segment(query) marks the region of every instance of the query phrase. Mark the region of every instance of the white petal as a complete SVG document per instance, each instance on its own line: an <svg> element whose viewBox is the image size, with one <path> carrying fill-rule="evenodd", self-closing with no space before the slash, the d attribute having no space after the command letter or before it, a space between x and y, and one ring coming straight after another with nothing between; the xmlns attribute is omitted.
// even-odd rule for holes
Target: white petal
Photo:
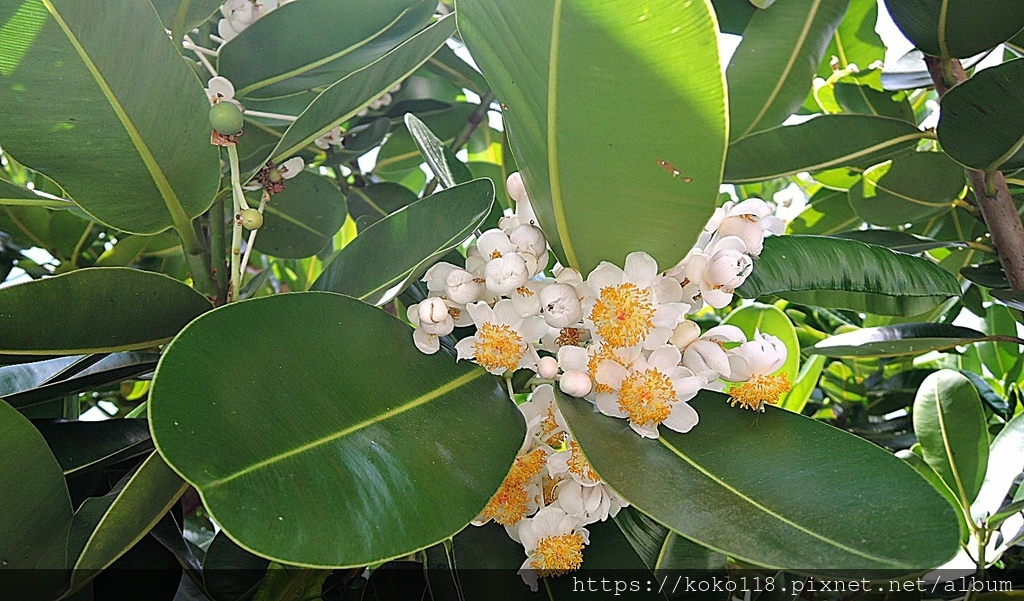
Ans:
<svg viewBox="0 0 1024 601"><path fill-rule="evenodd" d="M601 393L597 395L596 405L602 414L614 417L624 418L629 416L620 409L617 396L613 393Z"/></svg>
<svg viewBox="0 0 1024 601"><path fill-rule="evenodd" d="M572 370L577 371L587 371L589 358L587 350L581 347L567 345L559 348L557 355L559 366L566 371Z"/></svg>
<svg viewBox="0 0 1024 601"><path fill-rule="evenodd" d="M645 438L656 439L660 437L656 426L640 425L630 420L630 425L632 429Z"/></svg>
<svg viewBox="0 0 1024 601"><path fill-rule="evenodd" d="M729 360L730 370L728 376L724 378L732 382L744 382L750 379L753 374L750 363L747 358L742 355L735 353L729 353Z"/></svg>
<svg viewBox="0 0 1024 601"><path fill-rule="evenodd" d="M520 172L514 172L507 177L506 184L506 191L511 198L517 202L526 194L525 186Z"/></svg>
<svg viewBox="0 0 1024 601"><path fill-rule="evenodd" d="M522 336L525 341L532 342L538 340L547 334L551 329L544 320L539 316L532 316L523 320L520 326L516 329Z"/></svg>
<svg viewBox="0 0 1024 601"><path fill-rule="evenodd" d="M668 303L659 305L652 319L653 324L658 327L664 327L672 330L685 316L687 307L681 303Z"/></svg>
<svg viewBox="0 0 1024 601"><path fill-rule="evenodd" d="M207 84L207 89L211 97L216 97L223 100L229 100L233 99L235 91L232 83L226 77L218 76L210 79Z"/></svg>
<svg viewBox="0 0 1024 601"><path fill-rule="evenodd" d="M640 288L648 288L652 286L657 275L658 271L657 263L651 256L644 252L640 251L636 251L629 254L626 259L624 269L625 276L626 280L636 285Z"/></svg>
<svg viewBox="0 0 1024 601"><path fill-rule="evenodd" d="M687 403L683 402L673 404L669 417L662 423L667 427L675 431L682 433L688 432L691 429L698 423L699 419L697 412Z"/></svg>
<svg viewBox="0 0 1024 601"><path fill-rule="evenodd" d="M481 327L486 323L494 323L497 321L495 317L495 311L486 303L481 301L467 305L467 309L472 317L473 321L477 328Z"/></svg>
<svg viewBox="0 0 1024 601"><path fill-rule="evenodd" d="M682 355L676 347L669 345L664 345L653 351L647 360L648 367L656 368L664 374L671 374L680 363L682 359Z"/></svg>
<svg viewBox="0 0 1024 601"><path fill-rule="evenodd" d="M595 378L599 383L609 386L614 389L618 389L621 386L622 382L629 374L627 370L617 362L609 360L603 360L597 367Z"/></svg>
<svg viewBox="0 0 1024 601"><path fill-rule="evenodd" d="M682 288L680 282L670 277L657 277L654 283L654 297L658 303L673 303L680 302L683 297Z"/></svg>
<svg viewBox="0 0 1024 601"><path fill-rule="evenodd" d="M478 342L474 336L461 339L457 344L456 342L457 360L472 359L475 357L474 345Z"/></svg>
<svg viewBox="0 0 1024 601"><path fill-rule="evenodd" d="M426 354L433 354L437 352L440 346L438 337L437 335L429 334L419 329L418 329L413 332L413 339L417 349Z"/></svg>
<svg viewBox="0 0 1024 601"><path fill-rule="evenodd" d="M514 250L508 237L505 233L498 229L491 229L482 233L477 242L477 247L482 257L486 260L491 260L496 250L500 255L508 254Z"/></svg>
<svg viewBox="0 0 1024 601"><path fill-rule="evenodd" d="M620 285L623 281L623 271L618 267L610 263L603 262L591 272L586 281L596 294L599 294L602 289L608 286L615 286Z"/></svg>
<svg viewBox="0 0 1024 601"><path fill-rule="evenodd" d="M300 157L294 157L287 160L278 166L278 169L286 180L294 177L303 170L305 165L304 160Z"/></svg>
<svg viewBox="0 0 1024 601"><path fill-rule="evenodd" d="M730 324L726 324L713 327L706 331L700 338L704 340L708 340L716 342L746 342L746 337L742 330L738 327Z"/></svg>

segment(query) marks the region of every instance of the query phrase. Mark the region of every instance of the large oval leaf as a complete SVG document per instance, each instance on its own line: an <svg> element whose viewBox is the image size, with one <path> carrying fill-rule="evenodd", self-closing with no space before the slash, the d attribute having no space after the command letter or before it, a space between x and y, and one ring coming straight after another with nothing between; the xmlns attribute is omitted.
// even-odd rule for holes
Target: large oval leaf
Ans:
<svg viewBox="0 0 1024 601"><path fill-rule="evenodd" d="M986 519L996 513L1001 507L1014 482L1024 469L1024 414L1019 414L1006 424L993 441L989 450L988 463L983 484L971 507L972 519Z"/></svg>
<svg viewBox="0 0 1024 601"><path fill-rule="evenodd" d="M733 557L762 566L848 576L851 570L891 570L888 574L917 572L941 564L955 554L959 544L958 524L950 504L907 465L871 443L817 421L772 407L761 415L729 407L726 395L703 390L691 403L702 419L687 435L662 428L660 439L646 440L633 433L625 420L616 420L595 412L590 404L556 393L559 406L588 460L607 483L639 509L688 538Z"/></svg>
<svg viewBox="0 0 1024 601"><path fill-rule="evenodd" d="M456 362L450 353L424 356L413 346L410 329L382 311L348 297L327 293L296 293L237 302L208 313L185 329L164 351L151 391L149 414L155 444L171 466L198 489L212 516L237 543L257 554L291 564L309 566L364 566L425 548L456 533L478 514L502 481L525 434L524 422L499 381L479 368Z"/></svg>
<svg viewBox="0 0 1024 601"><path fill-rule="evenodd" d="M69 0L23 0L5 3L0 9L6 42L0 49L0 102L4 107L0 141L4 149L21 162L55 179L81 207L101 222L131 233L156 233L173 225L181 231L211 205L219 183L218 152L209 142L208 104L199 81L177 52L152 6L147 2L123 1L102 4Z"/></svg>
<svg viewBox="0 0 1024 601"><path fill-rule="evenodd" d="M77 354L146 348L168 341L191 320L211 308L210 302L191 288L163 274L123 268L91 268L0 289L0 354L29 354L40 355Z"/></svg>
<svg viewBox="0 0 1024 601"><path fill-rule="evenodd" d="M959 197L965 186L964 169L942 152L918 152L897 157L892 161L867 171L862 179L850 188L850 202L857 214L868 223L886 226L893 226L918 222L952 210L952 203Z"/></svg>
<svg viewBox="0 0 1024 601"><path fill-rule="evenodd" d="M925 259L852 240L819 236L788 235L766 238L764 249L751 274L736 293L749 298L771 294L804 304L871 312L886 315L914 315L933 308L945 299L961 294L956 278L947 271Z"/></svg>
<svg viewBox="0 0 1024 601"><path fill-rule="evenodd" d="M1020 151L1024 143L1024 60L1018 59L976 73L973 77L949 90L942 98L940 119L937 128L939 139L947 153L962 164L978 169L987 170L998 168L1009 169L1024 167L1024 152Z"/></svg>
<svg viewBox="0 0 1024 601"><path fill-rule="evenodd" d="M396 296L415 278L424 273L431 263L468 238L486 219L493 203L494 187L490 180L478 179L437 193L411 204L368 227L336 255L313 284L311 289L343 293L373 304L383 304Z"/></svg>
<svg viewBox="0 0 1024 601"><path fill-rule="evenodd" d="M826 49L845 13L850 0L812 0L808 2L780 2L755 13L744 30L742 40L729 63L726 73L730 98L730 140L736 140L755 132L779 125L798 109L811 90L812 81Z"/></svg>
<svg viewBox="0 0 1024 601"><path fill-rule="evenodd" d="M1024 27L1024 4L1016 0L886 0L885 4L894 22L906 37L925 53L936 56L966 58L988 50L1009 39Z"/></svg>
<svg viewBox="0 0 1024 601"><path fill-rule="evenodd" d="M329 85L378 59L424 26L437 7L428 0L377 0L370 11L362 0L312 0L282 7L257 20L221 48L218 57L218 73L232 81L240 98L251 97L264 99L291 95L317 87ZM301 35L283 35L289 32L301 32Z"/></svg>
<svg viewBox="0 0 1024 601"><path fill-rule="evenodd" d="M4 402L0 402L0 454L6 458L4 470L0 470L0 484L5 492L0 498L0 556L8 563L4 566L5 578L0 584L0 594L5 598L51 599L55 589L61 586L60 579L53 576L63 567L66 542L72 518L71 502L61 469L46 443L29 421ZM28 586L19 580L32 582ZM47 571L32 572L41 568Z"/></svg>
<svg viewBox="0 0 1024 601"><path fill-rule="evenodd" d="M336 186L325 178L303 170L288 182L283 192L273 195L273 201L264 208L265 219L254 244L255 249L275 257L286 258L300 258L312 256L322 249L343 225L346 215L346 198Z"/></svg>
<svg viewBox="0 0 1024 601"><path fill-rule="evenodd" d="M890 326L867 328L830 337L818 343L808 351L831 357L884 357L922 354L934 350L947 350L957 346L976 342L986 337L983 333L967 328L938 323L909 323Z"/></svg>
<svg viewBox="0 0 1024 601"><path fill-rule="evenodd" d="M534 0L511 2L460 0L456 3L460 31L498 98L509 108L505 113L511 146L536 212L550 244L563 263L589 273L601 260L620 262L630 251L645 250L666 268L677 263L690 248L713 211L717 198L726 139L725 89L718 57L716 28L708 0L677 0L585 2L578 0ZM631 172L631 178L610 177L610 173ZM623 107L630 107L628 123L623 121Z"/></svg>
<svg viewBox="0 0 1024 601"><path fill-rule="evenodd" d="M730 144L724 175L725 181L733 183L747 183L787 176L803 171L818 171L844 166L868 167L896 154L913 148L918 140L926 135L912 124L902 120L868 115L840 114L819 116L797 125L779 126L756 133Z"/></svg>
<svg viewBox="0 0 1024 601"><path fill-rule="evenodd" d="M914 430L920 442L923 457L957 497L962 507L969 507L976 497L984 480L989 448L985 417L978 392L969 379L958 372L950 370L940 370L928 376L918 389L913 408Z"/></svg>

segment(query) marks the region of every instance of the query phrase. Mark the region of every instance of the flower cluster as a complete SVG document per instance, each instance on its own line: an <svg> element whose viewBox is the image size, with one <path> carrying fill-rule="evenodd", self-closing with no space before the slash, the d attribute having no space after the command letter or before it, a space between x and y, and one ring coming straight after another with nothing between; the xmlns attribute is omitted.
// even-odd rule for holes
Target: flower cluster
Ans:
<svg viewBox="0 0 1024 601"><path fill-rule="evenodd" d="M218 22L218 36L226 42L235 37L258 19L286 3L290 0L226 0L219 9L223 17Z"/></svg>
<svg viewBox="0 0 1024 601"><path fill-rule="evenodd" d="M533 585L539 576L560 574L579 567L588 537L586 525L615 515L626 502L604 483L582 454L554 401L554 386L568 396L587 399L603 414L627 420L633 431L646 438L659 438L659 426L685 434L698 423L698 414L688 403L702 388L728 391L733 405L761 411L790 387L785 374L776 374L786 360L786 347L775 337L758 332L750 341L736 325L719 325L702 333L699 325L686 317L708 306L721 309L732 301L734 290L745 280L762 248L766 232L780 233L782 224L766 202L756 199L727 203L716 211L695 246L681 263L663 274L652 257L642 252L629 253L622 267L604 261L586 276L575 269L554 265L548 277L549 250L518 172L505 182L510 197L517 202L515 214L504 217L497 228L482 232L467 249L465 264L436 263L424 276L429 298L407 309L415 344L424 354L438 352L442 340L464 325L474 328L454 345L459 360L471 360L494 374L509 378L516 369L534 370L532 399L519 406L528 423L528 437L504 482L479 517L478 524L493 520L505 526L510 536L523 544L527 555L521 574Z"/></svg>

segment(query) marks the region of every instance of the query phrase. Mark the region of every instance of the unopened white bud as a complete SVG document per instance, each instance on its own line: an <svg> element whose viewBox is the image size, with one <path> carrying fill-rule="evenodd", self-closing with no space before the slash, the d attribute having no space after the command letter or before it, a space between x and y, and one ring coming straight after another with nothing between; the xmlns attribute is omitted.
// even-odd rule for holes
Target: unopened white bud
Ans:
<svg viewBox="0 0 1024 601"><path fill-rule="evenodd" d="M456 268L449 272L446 279L445 292L448 297L451 301L461 305L465 305L480 300L486 291L484 282L477 276L463 269Z"/></svg>
<svg viewBox="0 0 1024 601"><path fill-rule="evenodd" d="M690 370L696 375L704 378L710 382L724 376L728 376L730 372L729 361L726 351L717 343L707 340L697 340L688 346L683 354L682 365Z"/></svg>
<svg viewBox="0 0 1024 601"><path fill-rule="evenodd" d="M682 320L675 328L670 338L669 342L681 351L685 350L688 346L698 339L701 333L700 327L697 323L690 320Z"/></svg>
<svg viewBox="0 0 1024 601"><path fill-rule="evenodd" d="M547 286L540 292L541 311L545 321L549 326L560 329L577 323L582 318L582 307L575 288L567 284L555 283Z"/></svg>
<svg viewBox="0 0 1024 601"><path fill-rule="evenodd" d="M447 317L449 317L448 309L443 299L436 297L429 297L418 305L418 315L420 324L436 324L442 322Z"/></svg>
<svg viewBox="0 0 1024 601"><path fill-rule="evenodd" d="M559 387L562 392L570 396L577 397L582 397L590 393L592 389L592 382L588 374L581 371L571 371L564 372L559 380Z"/></svg>
<svg viewBox="0 0 1024 601"><path fill-rule="evenodd" d="M526 194L525 186L523 182L521 174L518 172L514 172L507 177L506 184L506 189L509 196L517 202L520 202L521 200Z"/></svg>
<svg viewBox="0 0 1024 601"><path fill-rule="evenodd" d="M545 356L538 361L537 372L540 377L549 380L554 379L558 372L558 361L553 357L549 356Z"/></svg>
<svg viewBox="0 0 1024 601"><path fill-rule="evenodd" d="M523 257L516 253L510 253L489 261L485 269L485 281L488 291L498 295L509 295L518 288L524 285L529 277L527 265Z"/></svg>
<svg viewBox="0 0 1024 601"><path fill-rule="evenodd" d="M536 257L540 257L546 249L546 240L544 234L538 227L527 224L521 224L512 230L509 235L509 238L516 251L533 254Z"/></svg>
<svg viewBox="0 0 1024 601"><path fill-rule="evenodd" d="M759 255L763 249L764 233L763 227L753 215L738 215L724 219L718 230L719 237L735 236L741 239L746 247L747 252L753 255Z"/></svg>
<svg viewBox="0 0 1024 601"><path fill-rule="evenodd" d="M716 251L709 260L704 271L704 280L713 286L722 287L729 289L734 289L741 285L752 270L752 260L750 256L738 250L727 248Z"/></svg>

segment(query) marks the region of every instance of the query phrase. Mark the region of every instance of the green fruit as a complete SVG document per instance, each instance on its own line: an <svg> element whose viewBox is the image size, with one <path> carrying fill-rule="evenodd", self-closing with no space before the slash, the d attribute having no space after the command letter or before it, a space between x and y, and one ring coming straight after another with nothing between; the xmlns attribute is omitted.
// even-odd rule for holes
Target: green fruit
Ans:
<svg viewBox="0 0 1024 601"><path fill-rule="evenodd" d="M210 108L209 118L212 128L222 135L228 136L235 135L241 132L243 125L243 118L242 113L238 106L229 101L223 101L215 104Z"/></svg>
<svg viewBox="0 0 1024 601"><path fill-rule="evenodd" d="M255 230L260 228L263 223L263 215L256 209L249 208L244 210L239 214L239 218L242 224L242 226L248 230Z"/></svg>

